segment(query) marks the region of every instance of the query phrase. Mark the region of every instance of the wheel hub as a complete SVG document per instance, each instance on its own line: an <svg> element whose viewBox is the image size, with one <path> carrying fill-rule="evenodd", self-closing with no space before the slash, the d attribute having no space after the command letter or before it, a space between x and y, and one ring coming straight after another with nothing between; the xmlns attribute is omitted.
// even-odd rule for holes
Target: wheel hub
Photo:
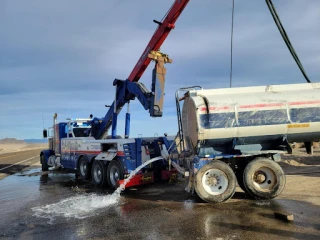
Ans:
<svg viewBox="0 0 320 240"><path fill-rule="evenodd" d="M265 182L267 178L264 172L258 171L255 175L254 179L256 183L257 182L259 184L261 184Z"/></svg>
<svg viewBox="0 0 320 240"><path fill-rule="evenodd" d="M225 173L221 170L219 169L213 168L207 170L202 177L202 184L204 189L208 194L213 195L219 195L225 192L229 184L229 182L228 178Z"/></svg>
<svg viewBox="0 0 320 240"><path fill-rule="evenodd" d="M260 191L266 192L270 192L274 187L277 183L277 179L276 174L273 170L267 167L263 166L264 167L261 167L257 170L254 173L252 177L253 177L253 183L256 189Z"/></svg>
<svg viewBox="0 0 320 240"><path fill-rule="evenodd" d="M112 167L110 173L110 179L113 185L116 185L119 179L119 173L117 168L116 167Z"/></svg>
<svg viewBox="0 0 320 240"><path fill-rule="evenodd" d="M82 164L80 168L81 170L82 175L85 175L87 170L87 168L86 164Z"/></svg>
<svg viewBox="0 0 320 240"><path fill-rule="evenodd" d="M209 186L216 186L218 185L220 180L219 177L214 174L210 174L208 177L207 175L206 182Z"/></svg>
<svg viewBox="0 0 320 240"><path fill-rule="evenodd" d="M100 182L101 181L101 177L102 173L100 168L97 166L95 166L94 173L94 177L97 182Z"/></svg>

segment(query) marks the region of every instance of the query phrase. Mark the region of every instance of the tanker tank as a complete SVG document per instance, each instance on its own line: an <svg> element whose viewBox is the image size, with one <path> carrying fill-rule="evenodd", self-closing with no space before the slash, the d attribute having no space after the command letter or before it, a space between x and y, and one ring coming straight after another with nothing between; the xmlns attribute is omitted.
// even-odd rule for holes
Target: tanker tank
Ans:
<svg viewBox="0 0 320 240"><path fill-rule="evenodd" d="M213 147L224 146L231 142L235 145L245 145L271 143L278 140L284 140L288 142L308 142L320 139L320 83L303 83L301 84L288 84L232 88L197 90L190 90L185 94L182 112L182 126L183 132L188 148L194 148L200 141L204 140Z"/></svg>

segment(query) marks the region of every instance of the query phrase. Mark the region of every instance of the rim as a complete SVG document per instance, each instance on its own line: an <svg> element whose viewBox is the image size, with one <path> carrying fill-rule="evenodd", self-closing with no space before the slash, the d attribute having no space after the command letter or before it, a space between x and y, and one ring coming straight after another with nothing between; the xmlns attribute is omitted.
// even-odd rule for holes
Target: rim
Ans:
<svg viewBox="0 0 320 240"><path fill-rule="evenodd" d="M204 189L208 194L213 195L219 195L225 192L228 186L229 182L227 177L225 173L222 171L218 169L210 169L206 171L202 177L202 185Z"/></svg>
<svg viewBox="0 0 320 240"><path fill-rule="evenodd" d="M102 173L101 169L99 165L96 165L95 164L93 173L95 181L98 183L101 181L102 177Z"/></svg>
<svg viewBox="0 0 320 240"><path fill-rule="evenodd" d="M261 167L254 172L252 176L254 188L260 191L266 192L270 192L274 188L277 183L277 179L276 174L273 170L267 167Z"/></svg>
<svg viewBox="0 0 320 240"><path fill-rule="evenodd" d="M85 176L87 172L87 163L86 165L85 161L82 160L80 163L80 172L82 176Z"/></svg>
<svg viewBox="0 0 320 240"><path fill-rule="evenodd" d="M113 186L116 186L118 184L119 178L119 171L117 167L116 166L112 166L110 170L110 180Z"/></svg>

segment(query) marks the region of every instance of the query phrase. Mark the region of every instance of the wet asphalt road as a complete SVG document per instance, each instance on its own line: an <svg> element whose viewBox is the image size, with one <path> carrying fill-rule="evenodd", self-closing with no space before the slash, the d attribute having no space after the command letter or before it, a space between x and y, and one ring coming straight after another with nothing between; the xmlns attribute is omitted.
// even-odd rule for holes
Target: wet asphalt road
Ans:
<svg viewBox="0 0 320 240"><path fill-rule="evenodd" d="M39 154L40 150L25 150L27 151L14 152L12 153L0 154L0 180L5 177L12 174L19 172L27 167L31 167L30 166L35 164L39 164Z"/></svg>
<svg viewBox="0 0 320 240"><path fill-rule="evenodd" d="M255 201L247 198L245 194L239 190L232 199L224 203L213 205L203 202L184 191L185 181L180 181L173 183L159 183L124 191L115 204L111 204L95 210L92 214L84 214L79 217L57 216L50 215L50 211L56 211L56 205L48 208L49 212L41 217L35 215L33 208L61 202L72 197L83 197L81 201L68 202L62 206L63 213L68 213L73 204L83 204L84 199L106 196L110 196L111 192L107 189L97 189L88 182L76 180L73 174L57 174L41 175L39 167L34 167L24 172L12 175L0 180L0 239L221 239L320 239L320 206L294 197L287 198L286 192L278 198L270 201ZM294 214L294 221L289 223L274 218L274 211L287 211ZM309 177L311 182L313 177Z"/></svg>

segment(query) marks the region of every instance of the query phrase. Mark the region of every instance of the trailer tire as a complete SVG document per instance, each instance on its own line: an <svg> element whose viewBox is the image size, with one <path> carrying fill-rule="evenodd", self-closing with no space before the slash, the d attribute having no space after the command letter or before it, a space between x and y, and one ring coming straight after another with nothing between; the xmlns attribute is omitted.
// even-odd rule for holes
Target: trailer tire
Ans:
<svg viewBox="0 0 320 240"><path fill-rule="evenodd" d="M107 171L108 175L107 180L108 178L108 184L111 189L115 189L119 187L118 179L119 180L123 180L124 178L124 170L122 165L117 159L113 160L108 164Z"/></svg>
<svg viewBox="0 0 320 240"><path fill-rule="evenodd" d="M49 168L45 158L45 156L43 153L40 157L42 169L42 171L48 171Z"/></svg>
<svg viewBox="0 0 320 240"><path fill-rule="evenodd" d="M77 174L80 178L81 179L85 180L89 179L90 175L90 165L86 158L83 156L81 156L79 160Z"/></svg>
<svg viewBox="0 0 320 240"><path fill-rule="evenodd" d="M91 172L92 178L92 182L95 186L102 187L106 186L107 184L107 172L105 164L101 161L95 160L94 161L92 165Z"/></svg>
<svg viewBox="0 0 320 240"><path fill-rule="evenodd" d="M218 160L214 160L214 161L210 163L205 165L196 173L195 180L195 189L198 196L203 200L210 203L216 203L223 202L229 199L234 195L236 187L236 177L233 171L230 166L223 162Z"/></svg>
<svg viewBox="0 0 320 240"><path fill-rule="evenodd" d="M244 171L243 177L245 188L250 195L256 199L270 199L274 198L279 195L283 191L286 181L285 175L280 165L270 159L263 158L259 158L252 161L248 164Z"/></svg>

